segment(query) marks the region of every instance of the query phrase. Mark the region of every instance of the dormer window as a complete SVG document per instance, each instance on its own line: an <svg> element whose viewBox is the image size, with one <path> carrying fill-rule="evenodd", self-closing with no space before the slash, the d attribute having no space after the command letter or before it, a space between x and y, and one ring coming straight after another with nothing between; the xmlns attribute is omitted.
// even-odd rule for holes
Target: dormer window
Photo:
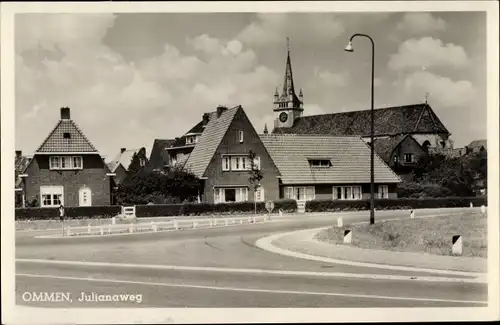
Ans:
<svg viewBox="0 0 500 325"><path fill-rule="evenodd" d="M310 158L309 163L311 167L326 168L331 167L331 161L328 159L311 159Z"/></svg>
<svg viewBox="0 0 500 325"><path fill-rule="evenodd" d="M64 132L63 134L63 138L66 139L71 139L71 134L68 132Z"/></svg>

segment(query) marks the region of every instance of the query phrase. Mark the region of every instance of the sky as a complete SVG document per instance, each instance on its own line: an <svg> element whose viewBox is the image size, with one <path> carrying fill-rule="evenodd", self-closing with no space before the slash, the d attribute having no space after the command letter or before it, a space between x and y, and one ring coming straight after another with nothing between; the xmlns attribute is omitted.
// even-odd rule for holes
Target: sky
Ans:
<svg viewBox="0 0 500 325"><path fill-rule="evenodd" d="M61 107L70 107L72 118L98 150L110 160L123 148L146 147L148 156L154 140L181 136L200 120L204 112L214 111L218 105L232 106L241 105L260 134L266 123L271 130L274 122L273 97L276 87L281 90L284 76L288 36L296 91L302 88L304 96L304 115L332 113L370 108L370 79L371 51L368 39L358 38L353 40L354 53L343 51L353 33L367 33L375 40L375 108L420 103L427 101L451 133L456 147L463 147L473 140L486 138L486 14L482 12L434 12L382 13L136 13L112 14L17 14L15 20L15 149L30 155L37 149L58 121Z"/></svg>

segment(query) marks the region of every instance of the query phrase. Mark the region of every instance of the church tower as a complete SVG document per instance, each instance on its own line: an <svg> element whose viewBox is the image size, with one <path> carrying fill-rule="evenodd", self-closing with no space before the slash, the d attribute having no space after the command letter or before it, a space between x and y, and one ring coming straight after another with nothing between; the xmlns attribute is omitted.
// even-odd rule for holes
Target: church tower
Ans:
<svg viewBox="0 0 500 325"><path fill-rule="evenodd" d="M277 128L283 128L292 127L295 119L302 116L303 108L303 97L302 88L300 91L299 96L296 95L294 86L291 62L290 57L289 39L287 37L287 56L282 94L279 94L277 87L274 96L274 108L273 108L275 120L274 127Z"/></svg>

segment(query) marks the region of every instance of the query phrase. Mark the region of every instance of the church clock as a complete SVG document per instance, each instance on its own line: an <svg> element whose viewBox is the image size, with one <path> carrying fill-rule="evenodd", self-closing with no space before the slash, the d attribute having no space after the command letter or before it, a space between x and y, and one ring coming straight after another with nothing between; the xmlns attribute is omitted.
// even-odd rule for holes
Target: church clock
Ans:
<svg viewBox="0 0 500 325"><path fill-rule="evenodd" d="M279 116L279 120L283 123L285 123L286 122L288 118L288 114L284 112L282 112Z"/></svg>

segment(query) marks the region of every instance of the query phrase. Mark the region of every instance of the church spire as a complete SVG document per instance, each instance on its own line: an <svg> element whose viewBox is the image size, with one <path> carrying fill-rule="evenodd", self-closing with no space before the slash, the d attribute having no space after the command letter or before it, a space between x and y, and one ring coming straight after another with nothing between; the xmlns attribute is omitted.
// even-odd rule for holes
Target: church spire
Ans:
<svg viewBox="0 0 500 325"><path fill-rule="evenodd" d="M291 95L295 95L295 91L293 82L292 65L291 67L290 50L289 39L287 36L287 59L286 64L284 81L283 86L283 90L282 94Z"/></svg>

